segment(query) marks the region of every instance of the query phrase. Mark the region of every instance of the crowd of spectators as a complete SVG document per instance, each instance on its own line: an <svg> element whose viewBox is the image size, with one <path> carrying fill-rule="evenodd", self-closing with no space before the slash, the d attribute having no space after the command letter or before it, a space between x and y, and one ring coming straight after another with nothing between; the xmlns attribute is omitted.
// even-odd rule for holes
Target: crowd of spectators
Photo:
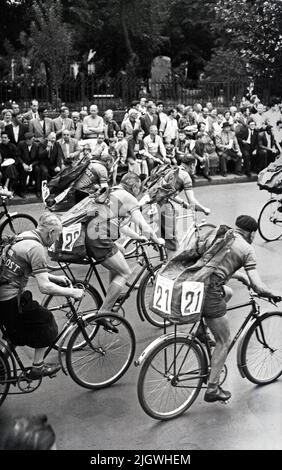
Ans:
<svg viewBox="0 0 282 470"><path fill-rule="evenodd" d="M192 154L197 160L196 178L201 175L210 181L217 173L223 176L230 172L240 175L244 173L250 178L251 172L258 173L277 157L282 151L282 100L276 99L266 107L255 94L248 100L243 98L239 108L232 106L224 111L215 109L210 101L203 105L197 102L193 107L180 104L173 108L165 109L165 103L149 101L144 98L133 102L126 112L120 125L114 119L113 111L109 109L100 117L97 105L91 105L88 113L84 106L80 111L70 112L67 106L61 106L58 117L50 119L48 110L41 106L37 100L32 100L30 108L27 113L22 113L18 104L14 102L3 109L0 122L1 140L0 146L1 172L1 185L24 198L29 186L33 188L38 198L41 198L41 185L43 180L48 180L67 167L79 164L85 146L94 161L110 154L114 161L111 177L114 185L125 172L134 172L143 179L147 177L155 166L165 163L179 166L185 153Z"/></svg>

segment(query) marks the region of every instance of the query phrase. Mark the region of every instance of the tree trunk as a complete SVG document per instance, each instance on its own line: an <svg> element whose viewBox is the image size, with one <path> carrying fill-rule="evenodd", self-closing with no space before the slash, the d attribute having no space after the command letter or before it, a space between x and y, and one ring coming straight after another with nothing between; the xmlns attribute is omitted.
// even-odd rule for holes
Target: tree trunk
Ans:
<svg viewBox="0 0 282 470"><path fill-rule="evenodd" d="M132 67L134 67L134 61L136 56L133 50L130 38L126 20L127 18L127 6L128 0L120 0L120 17L123 34L126 48L128 55L128 64Z"/></svg>

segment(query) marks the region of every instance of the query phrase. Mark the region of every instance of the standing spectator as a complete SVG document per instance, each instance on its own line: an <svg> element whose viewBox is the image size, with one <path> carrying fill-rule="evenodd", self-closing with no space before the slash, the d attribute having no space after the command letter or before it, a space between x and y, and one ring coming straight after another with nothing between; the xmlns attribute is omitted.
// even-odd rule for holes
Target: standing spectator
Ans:
<svg viewBox="0 0 282 470"><path fill-rule="evenodd" d="M274 161L276 156L278 155L279 151L275 143L274 137L272 133L272 127L269 125L263 124L262 128L258 134L258 142L257 161L256 163L258 172L265 168L268 164Z"/></svg>
<svg viewBox="0 0 282 470"><path fill-rule="evenodd" d="M72 119L68 118L69 113L69 109L67 107L63 106L60 109L60 116L57 118L53 119L53 125L57 140L58 140L62 137L62 133L64 129L71 131L75 130L74 129L74 125Z"/></svg>
<svg viewBox="0 0 282 470"><path fill-rule="evenodd" d="M40 177L41 181L50 179L58 173L63 168L64 157L61 145L59 143L56 139L56 135L55 132L51 132L48 137L46 143L44 143L39 146L39 159Z"/></svg>
<svg viewBox="0 0 282 470"><path fill-rule="evenodd" d="M265 108L263 104L261 103L260 102L257 106L257 112L253 114L251 114L250 118L256 123L256 127L257 131L260 131L262 128L263 124L264 124L266 119L265 112Z"/></svg>
<svg viewBox="0 0 282 470"><path fill-rule="evenodd" d="M141 115L145 115L147 111L147 99L145 97L141 97L140 100L139 107L138 105L138 110Z"/></svg>
<svg viewBox="0 0 282 470"><path fill-rule="evenodd" d="M63 154L64 159L63 164L63 165L68 166L72 166L78 161L80 154L80 148L77 139L75 139L70 137L70 131L66 129L64 129L62 134L62 138L58 141L61 147Z"/></svg>
<svg viewBox="0 0 282 470"><path fill-rule="evenodd" d="M20 119L16 116L13 120L12 123L8 124L4 129L8 136L11 143L17 146L18 145L20 141L24 140L25 133L28 131L28 128L22 124Z"/></svg>
<svg viewBox="0 0 282 470"><path fill-rule="evenodd" d="M207 107L204 107L202 110L202 120L199 122L204 123L205 127L204 132L209 133L210 131L210 126L209 111Z"/></svg>
<svg viewBox="0 0 282 470"><path fill-rule="evenodd" d="M2 116L3 120L0 121L0 132L3 132L5 128L5 126L12 124L12 110L8 109L4 109L2 112Z"/></svg>
<svg viewBox="0 0 282 470"><path fill-rule="evenodd" d="M83 139L83 125L81 121L80 120L80 116L79 112L75 111L73 113L72 111L71 119L72 117L74 127L70 134L72 138L74 138L79 141Z"/></svg>
<svg viewBox="0 0 282 470"><path fill-rule="evenodd" d="M104 118L104 131L105 141L108 145L109 139L116 136L120 128L116 121L113 118L113 110L109 109L105 111Z"/></svg>
<svg viewBox="0 0 282 470"><path fill-rule="evenodd" d="M184 111L183 117L178 121L178 126L179 130L184 130L188 127L194 126L195 131L196 133L197 127L196 121L195 119L192 108L191 106L187 106Z"/></svg>
<svg viewBox="0 0 282 470"><path fill-rule="evenodd" d="M197 124L202 121L202 105L199 103L195 103L193 109L193 114L195 121L196 125Z"/></svg>
<svg viewBox="0 0 282 470"><path fill-rule="evenodd" d="M48 112L47 108L42 107L38 107L38 114L39 118L31 119L29 123L29 132L33 133L35 137L35 138L40 144L44 143L47 137L50 133L54 131L54 128L52 119L47 117L48 113Z"/></svg>
<svg viewBox="0 0 282 470"><path fill-rule="evenodd" d="M169 139L174 145L176 143L178 136L178 124L176 119L176 115L177 113L175 108L172 108L168 110L168 114L166 126L163 135L164 140L165 140Z"/></svg>
<svg viewBox="0 0 282 470"><path fill-rule="evenodd" d="M138 129L133 131L133 135L128 141L128 148L127 159L129 171L134 173L138 175L142 179L149 175L148 167L146 159L146 152L144 147L144 143L143 138L144 134L143 129L139 130Z"/></svg>
<svg viewBox="0 0 282 470"><path fill-rule="evenodd" d="M117 137L115 145L116 155L115 162L113 168L113 172L112 176L113 180L113 184L116 185L120 180L124 174L128 172L128 163L127 159L128 149L128 142L124 137L124 133L120 129L117 133Z"/></svg>
<svg viewBox="0 0 282 470"><path fill-rule="evenodd" d="M31 179L35 181L35 185L36 195L39 199L41 196L41 183L39 161L39 149L38 145L34 141L34 134L27 132L25 135L25 141L20 142L18 146L18 162L19 178L21 185L21 191L23 195L25 186L26 187L29 175Z"/></svg>
<svg viewBox="0 0 282 470"><path fill-rule="evenodd" d="M143 128L144 134L145 136L149 135L151 125L157 126L158 124L158 117L156 113L156 108L155 104L151 102L151 103L148 104L146 114L145 114L140 117L140 122L142 130Z"/></svg>
<svg viewBox="0 0 282 470"><path fill-rule="evenodd" d="M278 120L282 119L282 117L280 109L278 105L280 101L279 99L273 99L271 103L270 108L269 110L265 112L265 118L267 123L274 128L275 128L276 124Z"/></svg>
<svg viewBox="0 0 282 470"><path fill-rule="evenodd" d="M133 109L130 109L128 113L128 117L122 122L121 127L125 134L125 138L128 140L133 135L133 131L136 130L140 130L141 128L140 120L138 118L138 114L137 110Z"/></svg>
<svg viewBox="0 0 282 470"><path fill-rule="evenodd" d="M93 151L93 149L97 142L98 135L103 132L104 126L104 122L102 117L98 115L99 110L97 106L95 105L91 105L90 108L90 115L86 116L83 121L83 129L84 139L87 139Z"/></svg>
<svg viewBox="0 0 282 470"><path fill-rule="evenodd" d="M115 145L115 149L117 153L117 156L123 158L121 159L125 160L127 159L128 149L128 142L125 138L124 133L122 130L118 130L117 133Z"/></svg>
<svg viewBox="0 0 282 470"><path fill-rule="evenodd" d="M144 138L144 149L148 155L147 159L148 167L150 172L156 166L157 162L165 162L170 163L170 161L166 159L166 151L163 142L161 138L157 133L157 126L153 124L150 128L150 134Z"/></svg>
<svg viewBox="0 0 282 470"><path fill-rule="evenodd" d="M35 99L34 98L31 102L31 106L28 112L23 114L23 118L25 118L29 121L36 119L39 119L39 104L37 100Z"/></svg>
<svg viewBox="0 0 282 470"><path fill-rule="evenodd" d="M1 180L1 184L8 190L10 189L20 196L22 195L18 187L18 173L16 165L18 153L17 147L11 143L8 136L6 132L3 132L1 136L0 150L1 170L0 174Z"/></svg>
<svg viewBox="0 0 282 470"><path fill-rule="evenodd" d="M15 102L13 102L11 106L12 112L12 117L13 121L17 118L20 122L22 118L22 113L21 115L20 110L19 104L18 104Z"/></svg>
<svg viewBox="0 0 282 470"><path fill-rule="evenodd" d="M231 129L230 123L225 122L222 126L222 130L221 135L217 135L215 138L216 145L216 149L220 159L220 168L222 176L226 176L229 163L233 165L235 170L235 174L242 175L241 169L242 167L242 156L237 139L234 133Z"/></svg>
<svg viewBox="0 0 282 470"><path fill-rule="evenodd" d="M224 118L222 123L223 125L223 122L228 122L230 125L232 130L234 130L234 119L231 114L229 110L227 110L226 112L225 110L224 116L223 114ZM221 126L222 128L222 125Z"/></svg>
<svg viewBox="0 0 282 470"><path fill-rule="evenodd" d="M209 115L212 110L213 108L213 106L212 102L207 102L205 107L209 110L208 111Z"/></svg>
<svg viewBox="0 0 282 470"><path fill-rule="evenodd" d="M236 133L237 138L243 158L244 168L245 173L249 178L251 175L251 165L253 168L252 161L252 156L257 153L258 142L257 133L255 128L256 124L254 120L250 120L247 126L242 126L241 131Z"/></svg>
<svg viewBox="0 0 282 470"><path fill-rule="evenodd" d="M167 121L167 115L168 114L164 113L164 106L163 102L159 102L158 101L157 106L158 125L157 125L159 134L162 138L166 125Z"/></svg>
<svg viewBox="0 0 282 470"><path fill-rule="evenodd" d="M176 119L179 124L179 120L183 117L185 109L185 106L182 104L177 104L176 109Z"/></svg>
<svg viewBox="0 0 282 470"><path fill-rule="evenodd" d="M177 165L176 154L176 150L175 146L169 138L167 138L165 144L164 144L166 152L166 158L170 160L170 163L173 165Z"/></svg>

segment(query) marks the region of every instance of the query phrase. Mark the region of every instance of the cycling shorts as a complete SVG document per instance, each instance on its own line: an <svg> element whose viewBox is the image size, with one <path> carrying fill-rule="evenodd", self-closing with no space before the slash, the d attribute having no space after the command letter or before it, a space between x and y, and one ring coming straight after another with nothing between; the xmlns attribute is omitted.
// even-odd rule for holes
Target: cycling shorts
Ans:
<svg viewBox="0 0 282 470"><path fill-rule="evenodd" d="M226 304L224 288L224 280L220 277L215 274L212 274L208 285L205 292L205 298L203 307L202 312L203 317L212 319L221 317L226 314Z"/></svg>

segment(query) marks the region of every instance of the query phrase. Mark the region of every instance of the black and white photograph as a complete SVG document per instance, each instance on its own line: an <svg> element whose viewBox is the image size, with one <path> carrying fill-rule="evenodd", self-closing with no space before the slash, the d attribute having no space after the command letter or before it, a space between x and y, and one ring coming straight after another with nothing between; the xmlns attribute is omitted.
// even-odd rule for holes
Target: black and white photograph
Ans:
<svg viewBox="0 0 282 470"><path fill-rule="evenodd" d="M282 0L0 0L0 450L7 450L11 463L28 455L32 462L39 455L13 452L36 450L77 451L45 454L51 464L63 455L65 465L79 463L81 467L135 468L156 465L199 465L213 461L212 451L229 452L233 462L243 464L239 451L248 451L259 462L262 451L282 451Z"/></svg>

